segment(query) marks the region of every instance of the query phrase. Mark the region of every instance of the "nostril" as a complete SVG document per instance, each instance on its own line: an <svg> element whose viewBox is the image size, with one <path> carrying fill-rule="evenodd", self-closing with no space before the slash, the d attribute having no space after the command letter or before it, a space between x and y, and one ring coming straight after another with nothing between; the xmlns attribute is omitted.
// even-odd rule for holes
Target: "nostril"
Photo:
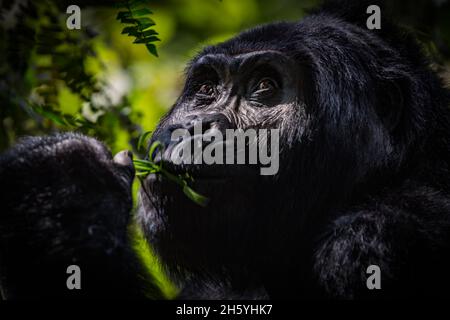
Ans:
<svg viewBox="0 0 450 320"><path fill-rule="evenodd" d="M187 116L185 120L187 121L185 122L189 122L191 123L197 121L198 121L199 117L198 115L190 115L188 116Z"/></svg>
<svg viewBox="0 0 450 320"><path fill-rule="evenodd" d="M228 119L222 114L213 114L215 115L210 115L206 117L203 121L204 126L203 130L205 131L209 129L212 129L223 130L231 128L231 125Z"/></svg>
<svg viewBox="0 0 450 320"><path fill-rule="evenodd" d="M209 127L212 129L218 129L216 130L220 129L220 124L217 122L212 122Z"/></svg>
<svg viewBox="0 0 450 320"><path fill-rule="evenodd" d="M207 114L202 116L196 115L188 116L183 123L183 127L189 131L192 134L197 126L201 126L202 132L203 134L209 129L215 128L216 129L228 128L229 126L227 118L221 114Z"/></svg>
<svg viewBox="0 0 450 320"><path fill-rule="evenodd" d="M186 117L185 122L184 120L182 126L187 129L190 130L198 123L202 120L196 115L194 115Z"/></svg>
<svg viewBox="0 0 450 320"><path fill-rule="evenodd" d="M176 130L182 128L183 128L183 126L179 124L174 124L176 125L170 125L165 128L162 128L156 132L153 135L149 145L149 148L157 141L162 144L163 147L166 148L172 143L172 133Z"/></svg>
<svg viewBox="0 0 450 320"><path fill-rule="evenodd" d="M175 124L173 125L169 125L166 127L158 129L153 135L148 146L147 153L145 159L147 160L151 159L155 160L159 156L161 156L161 153L168 149L173 144L180 141L173 141L172 136L173 132L178 129L185 129L184 125L180 124ZM159 142L160 145L153 150L152 154L149 154L154 143Z"/></svg>

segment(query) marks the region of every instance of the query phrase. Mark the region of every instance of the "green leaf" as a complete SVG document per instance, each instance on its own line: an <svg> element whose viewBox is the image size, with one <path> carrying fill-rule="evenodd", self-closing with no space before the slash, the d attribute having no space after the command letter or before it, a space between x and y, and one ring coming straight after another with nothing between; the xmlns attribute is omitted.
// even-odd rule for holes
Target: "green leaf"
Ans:
<svg viewBox="0 0 450 320"><path fill-rule="evenodd" d="M140 135L139 140L138 138L137 149L139 150L143 150L144 146L145 148L145 143L148 137L152 132L153 131L147 131Z"/></svg>
<svg viewBox="0 0 450 320"><path fill-rule="evenodd" d="M131 13L134 17L138 17L148 15L153 13L153 12L146 8L141 8L143 9L132 10Z"/></svg>
<svg viewBox="0 0 450 320"><path fill-rule="evenodd" d="M141 26L141 30L143 30L143 25L155 25L155 22L151 19L147 17L140 17L142 18L137 18L135 19L140 26Z"/></svg>
<svg viewBox="0 0 450 320"><path fill-rule="evenodd" d="M118 13L116 18L117 20L121 20L126 19L133 18L132 14L128 11L122 11Z"/></svg>
<svg viewBox="0 0 450 320"><path fill-rule="evenodd" d="M142 36L146 37L154 35L159 35L157 34L159 33L154 30L146 30L148 31L144 31L140 33Z"/></svg>
<svg viewBox="0 0 450 320"><path fill-rule="evenodd" d="M65 123L64 119L60 116L50 111L42 110L41 110L40 114L46 118L47 118L56 123L57 124L64 126L65 124Z"/></svg>
<svg viewBox="0 0 450 320"><path fill-rule="evenodd" d="M138 23L137 19L131 18L124 18L120 20L121 23L126 24L138 24Z"/></svg>
<svg viewBox="0 0 450 320"><path fill-rule="evenodd" d="M184 194L190 199L194 202L201 206L206 206L210 200L208 198L194 191L187 183L186 179L189 179L190 175L186 173L184 178L182 175L177 175L173 174L166 170L162 168L162 164L158 165L154 163L154 155L155 151L159 148L163 148L163 144L159 141L155 141L151 146L148 154L150 159L150 160L133 159L134 166L136 170L136 176L140 178L142 184L142 177L145 177L149 174L153 173L160 174L169 180L175 183L181 187ZM138 148L142 145L146 138L151 132L145 132L139 139Z"/></svg>
<svg viewBox="0 0 450 320"><path fill-rule="evenodd" d="M155 25L154 21L153 23L149 23L143 24L140 25L140 30L143 31L150 27L151 27Z"/></svg>
<svg viewBox="0 0 450 320"><path fill-rule="evenodd" d="M121 34L123 34L134 35L134 36L138 34L139 30L137 26L127 26L129 27L125 27L122 31Z"/></svg>
<svg viewBox="0 0 450 320"><path fill-rule="evenodd" d="M119 6L121 8L125 7L128 11L122 11L118 13L117 18L122 24L131 24L134 26L128 26L123 29L121 33L136 37L135 38L134 43L141 44L145 44L149 53L157 57L158 57L156 46L150 43L162 40L157 37L158 34L155 30L149 29L156 24L153 20L145 16L152 14L152 11L147 8L138 7L140 5L147 4L150 0L133 0L131 1L122 2Z"/></svg>
<svg viewBox="0 0 450 320"><path fill-rule="evenodd" d="M154 36L150 36L150 37L140 39L136 39L133 43L149 43L159 41L161 41L158 37Z"/></svg>
<svg viewBox="0 0 450 320"><path fill-rule="evenodd" d="M146 44L146 47L149 52L153 55L157 57L158 57L158 55L156 47L154 44Z"/></svg>
<svg viewBox="0 0 450 320"><path fill-rule="evenodd" d="M77 126L76 122L74 118L68 115L63 115L63 117L62 117L66 125L70 127L70 126L75 127Z"/></svg>
<svg viewBox="0 0 450 320"><path fill-rule="evenodd" d="M137 172L135 175L138 177L145 177L149 174L146 172Z"/></svg>
<svg viewBox="0 0 450 320"><path fill-rule="evenodd" d="M153 155L157 149L157 148L161 148L161 152L164 152L164 146L160 141L156 141L154 142L153 142L150 148L148 155L152 162L153 161L154 161Z"/></svg>
<svg viewBox="0 0 450 320"><path fill-rule="evenodd" d="M203 207L207 206L209 199L206 197L196 192L186 184L183 188L183 191L186 196L193 201L199 205Z"/></svg>

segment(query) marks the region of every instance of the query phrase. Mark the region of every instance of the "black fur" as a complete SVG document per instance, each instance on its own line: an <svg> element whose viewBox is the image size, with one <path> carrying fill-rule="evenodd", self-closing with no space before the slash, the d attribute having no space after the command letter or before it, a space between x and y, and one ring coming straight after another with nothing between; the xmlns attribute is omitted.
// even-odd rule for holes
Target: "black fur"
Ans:
<svg viewBox="0 0 450 320"><path fill-rule="evenodd" d="M422 296L444 296L449 285L450 251L450 125L449 96L414 39L383 19L381 31L366 30L366 5L337 7L330 3L298 23L275 23L249 30L224 43L204 49L189 65L185 89L171 111L161 121L152 139L166 142L168 133L193 118L218 125L220 129L274 126L282 129L280 170L276 176L236 175L236 166L219 172L214 179L206 179L198 167L194 189L210 197L211 203L204 209L189 201L177 187L160 177L150 176L141 191L138 218L149 241L153 244L172 278L184 288L181 298L400 298ZM130 208L129 189L123 188L117 173L103 158L107 153L93 140L76 135L76 145L52 155L58 143L73 139L70 135L42 138L29 138L0 159L0 176L2 183L0 227L3 232L1 253L4 287L18 298L29 291L27 266L35 266L37 260L48 262L54 273L79 253L82 261L95 261L98 274L106 266L118 268L105 273L111 279L116 271L119 279L112 284L99 281L91 295L135 291L139 282L127 280L134 270L124 270L128 265L128 250L120 251L108 261L107 249L114 243L125 244L126 216ZM219 58L226 65L254 53L268 56L275 54L288 61L283 74L292 78L296 94L279 113L273 114L279 105L260 108L254 119L239 112L244 106L243 97L238 108L230 108L228 104L199 106L192 94L208 73L198 73L198 67L206 56ZM372 263L381 267L382 290L368 290L366 269ZM50 295L62 290L49 273L35 289ZM84 233L93 222L100 228L98 234L88 238ZM85 214L69 219L75 207L77 212L90 212L95 221L84 220ZM48 198L39 191L46 188L55 196ZM52 217L62 217L63 225L55 225ZM70 189L70 185L85 186L87 190ZM61 265L52 265L51 261L61 261Z"/></svg>
<svg viewBox="0 0 450 320"><path fill-rule="evenodd" d="M113 163L110 153L103 145L94 139L77 134L68 133L44 137L32 137L24 139L11 150L0 157L1 196L2 210L0 216L0 249L1 285L3 294L7 299L64 298L144 298L144 292L162 298L159 290L141 279L143 273L128 241L127 227L132 204L130 188L134 172L128 167ZM67 290L66 280L70 276L65 272L69 265L77 265L81 268L82 290Z"/></svg>

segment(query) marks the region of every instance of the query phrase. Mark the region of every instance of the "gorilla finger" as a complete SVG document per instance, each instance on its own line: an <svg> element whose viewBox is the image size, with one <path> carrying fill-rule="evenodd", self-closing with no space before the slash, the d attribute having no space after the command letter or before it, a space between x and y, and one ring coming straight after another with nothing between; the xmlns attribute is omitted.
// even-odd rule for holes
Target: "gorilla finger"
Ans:
<svg viewBox="0 0 450 320"><path fill-rule="evenodd" d="M130 179L131 182L134 177L135 171L135 169L133 163L133 155L131 151L127 150L124 150L119 152L113 157L113 161L122 173L123 172L126 176L126 177Z"/></svg>

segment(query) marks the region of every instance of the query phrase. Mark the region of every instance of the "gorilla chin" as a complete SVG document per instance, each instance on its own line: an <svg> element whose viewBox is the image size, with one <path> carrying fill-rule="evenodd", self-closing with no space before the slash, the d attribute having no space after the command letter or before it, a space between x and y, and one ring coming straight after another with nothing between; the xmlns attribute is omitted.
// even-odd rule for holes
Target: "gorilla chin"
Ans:
<svg viewBox="0 0 450 320"><path fill-rule="evenodd" d="M180 172L190 172L193 177L191 188L208 198L208 206L202 207L188 199L179 186L161 176L151 175L147 177L139 193L138 219L144 229L149 240L167 266L173 277L181 281L189 274L208 276L221 274L226 270L230 271L237 267L236 261L239 261L239 269L235 272L242 272L241 266L255 263L253 253L250 257L247 252L253 252L256 257L270 254L268 241L269 230L275 226L269 222L273 217L265 214L269 205L274 205L273 200L264 205L265 199L274 199L271 190L281 190L273 179L261 176L257 168L247 168L241 165L231 166L227 165L205 166L205 171L198 165L194 169L181 166Z"/></svg>

